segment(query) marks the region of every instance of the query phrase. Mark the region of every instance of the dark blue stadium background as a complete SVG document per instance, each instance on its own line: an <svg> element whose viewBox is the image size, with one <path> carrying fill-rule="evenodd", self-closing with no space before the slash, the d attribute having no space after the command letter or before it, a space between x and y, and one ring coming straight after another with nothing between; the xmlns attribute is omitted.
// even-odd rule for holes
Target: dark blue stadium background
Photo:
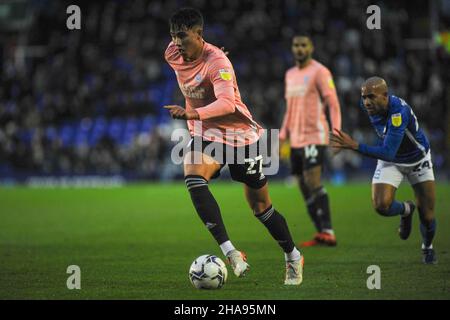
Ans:
<svg viewBox="0 0 450 320"><path fill-rule="evenodd" d="M362 79L375 74L386 78L392 92L406 99L413 107L431 142L435 166L439 178L449 178L450 112L450 53L436 41L437 34L450 31L450 0L412 2L408 1L270 1L266 0L250 1L174 1L70 1L31 0L25 1L2 1L0 7L0 184L28 183L31 177L60 176L110 176L135 180L173 180L182 176L181 168L170 161L170 135L174 128L184 125L171 120L162 106L166 104L184 104L172 71L162 57L170 39L167 20L172 12L182 6L194 6L203 12L206 25L204 38L209 42L226 48L236 71L243 100L257 120L267 128L280 128L284 108L284 73L293 63L290 48L291 37L298 32L310 34L315 44L315 58L330 68L334 76L343 114L343 127L357 138L375 143L375 136L364 114L357 107ZM327 176L337 182L372 174L374 161L346 151L329 162ZM81 7L81 30L67 30L66 25L66 7L75 3ZM366 8L373 3L381 7L381 30L368 30ZM283 162L279 177L286 177L288 173L287 163Z"/></svg>

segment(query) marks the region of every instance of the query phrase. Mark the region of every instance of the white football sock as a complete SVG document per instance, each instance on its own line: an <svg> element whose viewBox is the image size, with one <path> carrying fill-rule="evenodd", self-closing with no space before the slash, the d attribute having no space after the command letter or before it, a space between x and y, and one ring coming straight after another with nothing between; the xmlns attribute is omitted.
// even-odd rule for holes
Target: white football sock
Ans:
<svg viewBox="0 0 450 320"><path fill-rule="evenodd" d="M233 245L230 240L229 240L225 242L221 244L220 243L220 247L225 257L227 254L227 253L233 250L235 250L235 247Z"/></svg>
<svg viewBox="0 0 450 320"><path fill-rule="evenodd" d="M334 230L332 229L322 229L322 232L325 233L332 235L334 235Z"/></svg>
<svg viewBox="0 0 450 320"><path fill-rule="evenodd" d="M405 209L404 214L401 216L405 217L409 215L411 210L410 205L409 203L405 202L403 202Z"/></svg>
<svg viewBox="0 0 450 320"><path fill-rule="evenodd" d="M285 260L288 261L295 261L300 259L301 258L301 254L299 250L295 247L294 248L291 253L285 253Z"/></svg>

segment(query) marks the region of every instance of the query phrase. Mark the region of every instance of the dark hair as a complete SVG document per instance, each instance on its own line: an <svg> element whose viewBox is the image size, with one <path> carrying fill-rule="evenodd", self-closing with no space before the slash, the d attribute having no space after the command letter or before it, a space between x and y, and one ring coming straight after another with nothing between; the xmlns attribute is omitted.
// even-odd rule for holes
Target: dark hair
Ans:
<svg viewBox="0 0 450 320"><path fill-rule="evenodd" d="M307 33L300 32L295 34L294 35L292 38L292 39L300 37L305 38L307 38L312 44L312 39L310 35Z"/></svg>
<svg viewBox="0 0 450 320"><path fill-rule="evenodd" d="M203 28L203 16L197 9L185 7L178 10L171 16L169 20L169 24L172 29L182 29L184 25L187 29L191 29L195 26L199 26Z"/></svg>

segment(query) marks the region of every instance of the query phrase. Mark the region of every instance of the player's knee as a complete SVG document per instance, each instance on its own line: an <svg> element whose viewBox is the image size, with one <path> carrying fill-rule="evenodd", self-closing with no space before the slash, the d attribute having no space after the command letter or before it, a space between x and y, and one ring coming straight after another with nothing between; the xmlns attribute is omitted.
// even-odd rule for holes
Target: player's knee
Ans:
<svg viewBox="0 0 450 320"><path fill-rule="evenodd" d="M424 210L423 208L419 208L420 218L420 219L422 223L427 225L431 223L435 219L434 210Z"/></svg>
<svg viewBox="0 0 450 320"><path fill-rule="evenodd" d="M434 212L434 202L430 201L425 202L423 201L421 202L419 201L417 202L418 210L425 212L426 214L430 214Z"/></svg>
<svg viewBox="0 0 450 320"><path fill-rule="evenodd" d="M254 214L257 214L262 212L271 206L271 202L270 198L267 193L264 190L260 189L258 191L254 192L248 192L247 195L247 199L250 207Z"/></svg>
<svg viewBox="0 0 450 320"><path fill-rule="evenodd" d="M251 208L254 214L257 215L264 211L271 206L271 203L269 201L268 203L264 202L257 202Z"/></svg>
<svg viewBox="0 0 450 320"><path fill-rule="evenodd" d="M310 194L316 190L320 189L321 187L320 181L316 181L315 179L307 178L303 178L303 183L305 188Z"/></svg>
<svg viewBox="0 0 450 320"><path fill-rule="evenodd" d="M311 179L306 178L304 181L304 187L306 192L310 195L312 195L316 193L320 190L323 189L321 183L320 185L320 181L318 182Z"/></svg>
<svg viewBox="0 0 450 320"><path fill-rule="evenodd" d="M389 211L392 201L391 201L387 199L374 199L373 202L373 206L376 212L381 215L384 216L385 216L389 215Z"/></svg>
<svg viewBox="0 0 450 320"><path fill-rule="evenodd" d="M190 176L201 176L199 177L206 179L208 182L217 170L216 166L206 165L185 164L184 165L184 175L185 177Z"/></svg>
<svg viewBox="0 0 450 320"><path fill-rule="evenodd" d="M261 197L257 198L249 199L249 204L254 214L257 214L262 212L271 206L271 202L269 198L264 197Z"/></svg>

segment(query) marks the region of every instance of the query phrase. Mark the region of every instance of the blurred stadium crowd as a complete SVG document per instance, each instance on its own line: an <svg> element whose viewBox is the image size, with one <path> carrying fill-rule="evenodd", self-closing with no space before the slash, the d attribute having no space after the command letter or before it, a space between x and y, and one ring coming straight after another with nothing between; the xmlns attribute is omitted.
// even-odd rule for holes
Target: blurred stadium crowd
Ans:
<svg viewBox="0 0 450 320"><path fill-rule="evenodd" d="M298 32L310 34L315 46L314 57L333 72L342 110L344 127L357 138L375 143L375 136L365 115L358 109L360 85L364 78L375 74L386 78L393 93L404 98L414 109L431 142L436 170L446 171L449 167L450 53L434 41L433 31L449 30L450 4L448 0L436 1L433 8L426 0L412 5L405 1L315 1L271 1L207 0L187 1L167 0L104 1L96 2L32 0L15 2L22 4L23 17L3 21L0 25L0 59L2 70L0 78L0 178L36 175L66 175L119 174L137 179L169 179L181 175L181 167L172 165L170 159L170 134L175 127L185 125L170 120L162 106L166 104L184 104L172 71L164 61L163 54L170 40L167 21L171 13L179 7L188 5L200 9L205 18L205 41L225 47L235 68L243 99L257 120L267 128L280 128L284 107L284 73L294 63L289 48L292 36ZM373 163L351 153L344 152L332 160L332 170L350 173L359 170L372 173ZM81 30L67 30L66 25L66 7L71 4L79 4L82 14ZM366 9L372 3L381 7L381 30L369 30L366 26ZM0 15L6 11L0 4Z"/></svg>

